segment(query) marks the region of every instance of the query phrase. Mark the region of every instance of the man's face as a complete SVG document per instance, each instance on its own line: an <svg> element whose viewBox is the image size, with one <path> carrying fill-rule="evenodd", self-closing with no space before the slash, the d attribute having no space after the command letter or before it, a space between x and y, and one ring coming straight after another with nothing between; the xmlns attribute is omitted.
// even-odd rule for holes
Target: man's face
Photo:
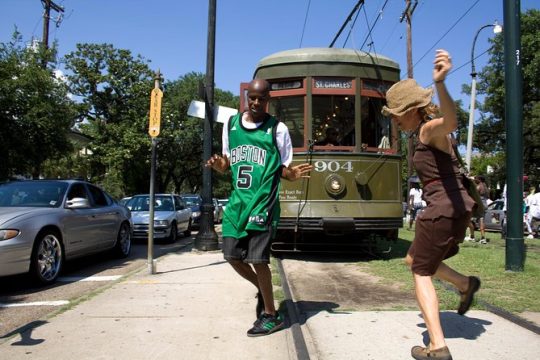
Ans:
<svg viewBox="0 0 540 360"><path fill-rule="evenodd" d="M253 117L257 119L263 117L266 112L266 106L269 100L269 95L267 92L257 89L252 89L247 92L248 102L248 109L251 113Z"/></svg>

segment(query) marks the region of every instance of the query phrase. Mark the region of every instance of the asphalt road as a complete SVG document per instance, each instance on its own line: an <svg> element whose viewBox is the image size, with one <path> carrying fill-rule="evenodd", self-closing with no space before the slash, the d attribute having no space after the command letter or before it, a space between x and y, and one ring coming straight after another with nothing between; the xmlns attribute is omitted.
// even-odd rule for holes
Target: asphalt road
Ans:
<svg viewBox="0 0 540 360"><path fill-rule="evenodd" d="M148 254L147 243L139 241L133 242L130 257L123 259L118 259L108 253L103 253L79 259L66 263L62 273L57 282L49 286L41 287L34 285L27 275L22 275L0 278L0 339L7 337L14 332L19 332L25 327L35 324L67 306L71 306L84 298L109 286L121 277L141 268L147 264ZM179 250L193 241L193 235L189 237L180 237L175 244L162 244L158 243L154 245L154 259Z"/></svg>

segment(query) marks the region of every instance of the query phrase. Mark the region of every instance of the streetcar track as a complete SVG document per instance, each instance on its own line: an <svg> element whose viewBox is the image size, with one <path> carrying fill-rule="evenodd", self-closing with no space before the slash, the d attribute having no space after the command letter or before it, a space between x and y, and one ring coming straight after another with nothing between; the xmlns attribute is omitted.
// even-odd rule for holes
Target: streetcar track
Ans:
<svg viewBox="0 0 540 360"><path fill-rule="evenodd" d="M292 298L292 294L288 282L285 271L282 264L282 259L276 258L278 266L277 266L279 274L281 278L281 285L284 295L284 300L287 310L287 320L292 333L293 340L298 360L309 360L310 358L306 342L300 325L301 323L301 313L298 308L298 307Z"/></svg>

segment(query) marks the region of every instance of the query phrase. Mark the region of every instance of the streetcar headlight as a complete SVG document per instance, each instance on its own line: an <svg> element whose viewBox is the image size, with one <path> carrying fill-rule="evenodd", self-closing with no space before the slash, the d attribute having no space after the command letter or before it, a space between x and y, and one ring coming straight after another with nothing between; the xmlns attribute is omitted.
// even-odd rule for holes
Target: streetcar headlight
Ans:
<svg viewBox="0 0 540 360"><path fill-rule="evenodd" d="M326 178L325 185L326 190L330 195L334 197L344 193L346 187L345 186L345 181L343 177L341 175L337 174L331 174Z"/></svg>

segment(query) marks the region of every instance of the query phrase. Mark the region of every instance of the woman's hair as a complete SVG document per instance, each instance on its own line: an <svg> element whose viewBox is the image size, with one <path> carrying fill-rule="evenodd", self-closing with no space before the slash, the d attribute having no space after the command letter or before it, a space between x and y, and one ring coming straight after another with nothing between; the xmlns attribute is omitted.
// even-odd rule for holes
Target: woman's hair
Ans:
<svg viewBox="0 0 540 360"><path fill-rule="evenodd" d="M425 122L430 120L441 116L440 108L436 105L430 102L429 104L419 109L420 116L421 116L423 121L425 121Z"/></svg>

